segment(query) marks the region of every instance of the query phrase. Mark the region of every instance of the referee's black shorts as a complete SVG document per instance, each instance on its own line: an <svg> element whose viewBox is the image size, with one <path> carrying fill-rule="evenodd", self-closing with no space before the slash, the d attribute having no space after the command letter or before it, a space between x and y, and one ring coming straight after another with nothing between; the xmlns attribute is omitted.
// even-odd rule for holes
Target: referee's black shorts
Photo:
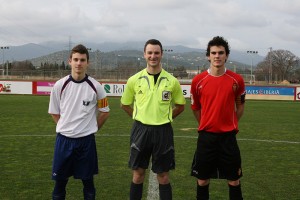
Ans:
<svg viewBox="0 0 300 200"><path fill-rule="evenodd" d="M134 170L140 168L147 169L150 161L150 157L152 156L152 168L151 168L154 173L160 173L167 172L175 168L175 163L173 131L171 123L160 125L145 125L138 121L135 121L132 128L130 140L130 150L129 167Z"/></svg>
<svg viewBox="0 0 300 200"><path fill-rule="evenodd" d="M192 166L191 175L199 179L204 180L212 178L218 178L230 180L238 180L242 176L241 161L240 151L237 143L235 131L226 133L216 134L204 131L200 131L198 136L197 147L195 152L193 161Z"/></svg>

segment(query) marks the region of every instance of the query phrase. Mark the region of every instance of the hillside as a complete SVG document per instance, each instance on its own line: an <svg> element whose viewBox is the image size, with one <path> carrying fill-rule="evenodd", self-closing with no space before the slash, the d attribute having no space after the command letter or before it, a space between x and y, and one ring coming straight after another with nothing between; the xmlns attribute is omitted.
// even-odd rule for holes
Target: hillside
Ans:
<svg viewBox="0 0 300 200"><path fill-rule="evenodd" d="M143 52L143 42L113 43L108 42L99 44L95 43L91 44L86 44L87 47L91 48L90 55L91 67L97 68L98 67L111 68L125 64L140 65L144 65ZM44 62L61 64L63 62L67 63L69 53L70 45L68 46L60 43L50 42L49 43L37 44L32 43L20 46L12 46L8 49L2 50L3 56L2 62L8 61L10 62L28 60L32 62L34 66L39 66ZM172 67L174 68L183 66L188 69L195 69L205 67L208 63L205 57L205 50L201 49L196 49L178 45L176 46L167 46L163 48L166 49L173 50L164 52L164 57L162 62L165 66L163 67ZM252 59L254 65L263 60L263 56L256 55L251 57L245 52L232 50L227 65L231 64L238 68L246 68L250 67Z"/></svg>

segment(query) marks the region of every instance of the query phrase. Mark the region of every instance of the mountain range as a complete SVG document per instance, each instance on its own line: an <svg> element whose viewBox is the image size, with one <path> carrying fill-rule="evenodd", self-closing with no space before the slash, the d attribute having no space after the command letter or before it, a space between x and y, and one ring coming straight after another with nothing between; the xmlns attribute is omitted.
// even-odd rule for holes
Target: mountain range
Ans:
<svg viewBox="0 0 300 200"><path fill-rule="evenodd" d="M9 46L8 49L2 49L2 62L0 59L0 63L7 62L17 61L32 60L38 62L42 57L46 57L51 54L57 54L61 55L69 52L72 47L71 42L70 44L55 42L46 42L41 44L30 43L18 46ZM128 42L124 43L108 42L103 43L89 43L83 44L87 47L91 49L91 53L97 51L106 54L112 53L117 54L121 51L123 55L127 51L132 52L136 52L138 57L143 57L143 52L144 42ZM229 61L248 66L252 64L255 65L263 60L265 58L257 54L251 56L245 52L235 50L231 50ZM202 49L190 48L185 46L179 45L172 46L164 46L165 51L166 49L167 56L178 56L183 54L186 55L190 54L191 55L204 58L206 50ZM67 58L60 56L64 59L68 59Z"/></svg>

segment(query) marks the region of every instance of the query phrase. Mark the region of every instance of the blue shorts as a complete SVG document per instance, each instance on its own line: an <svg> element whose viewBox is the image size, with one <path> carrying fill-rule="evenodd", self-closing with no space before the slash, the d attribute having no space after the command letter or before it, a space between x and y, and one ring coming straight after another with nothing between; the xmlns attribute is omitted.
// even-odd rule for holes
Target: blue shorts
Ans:
<svg viewBox="0 0 300 200"><path fill-rule="evenodd" d="M58 133L56 139L54 154L53 166L52 173L52 180L64 180L72 176L76 179L80 179L85 180L93 178L93 174L98 174L98 160L97 155L95 138L94 134L79 138L69 138Z"/></svg>

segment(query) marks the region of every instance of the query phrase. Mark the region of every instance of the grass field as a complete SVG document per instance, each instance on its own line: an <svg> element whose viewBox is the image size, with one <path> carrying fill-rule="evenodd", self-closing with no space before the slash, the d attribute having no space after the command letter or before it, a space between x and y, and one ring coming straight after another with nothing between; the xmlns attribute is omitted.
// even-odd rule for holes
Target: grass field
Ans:
<svg viewBox="0 0 300 200"><path fill-rule="evenodd" d="M243 172L242 185L245 200L294 200L299 199L300 183L300 102L280 101L247 101L245 113L240 123L240 131L238 138L243 160ZM51 199L53 184L51 177L51 169L55 136L55 124L47 113L49 96L0 95L0 200L39 199ZM127 200L131 177L131 173L127 166L129 151L129 137L132 121L119 107L119 98L110 98L111 116L103 128L97 134L96 138L98 151L100 172L95 178L97 193L97 199L110 200ZM190 200L195 199L196 180L190 176L190 168L196 143L196 123L187 104L185 112L174 121L176 160L176 170L171 172L171 176L174 200ZM210 195L213 200L228 199L228 189L225 180L212 180L210 187ZM71 178L67 187L67 200L73 200L83 199L81 181ZM148 182L145 182L144 199L146 199Z"/></svg>

